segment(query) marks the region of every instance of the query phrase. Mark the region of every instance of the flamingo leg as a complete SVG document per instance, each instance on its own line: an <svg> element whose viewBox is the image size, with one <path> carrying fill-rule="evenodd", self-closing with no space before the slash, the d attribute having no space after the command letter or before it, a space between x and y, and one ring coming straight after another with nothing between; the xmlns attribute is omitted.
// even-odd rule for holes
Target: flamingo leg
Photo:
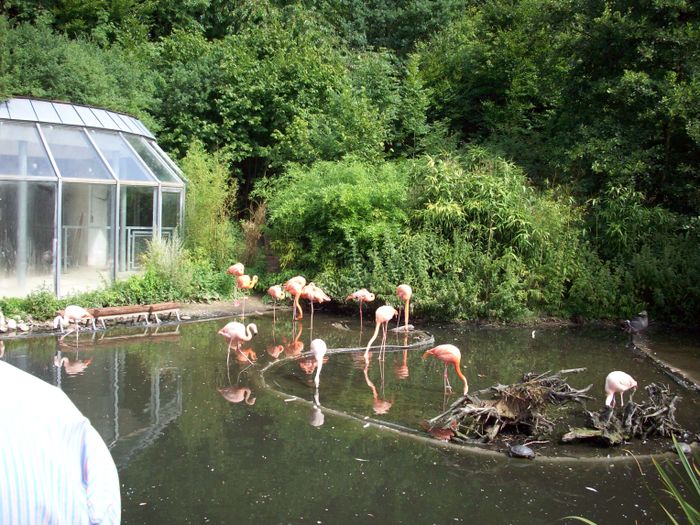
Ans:
<svg viewBox="0 0 700 525"><path fill-rule="evenodd" d="M452 388L449 381L448 374L447 364L445 364L444 371L444 382L445 388L448 392L452 392Z"/></svg>
<svg viewBox="0 0 700 525"><path fill-rule="evenodd" d="M388 322L382 324L382 341L380 347L380 352L379 359L380 361L384 361L385 357L385 350L387 334Z"/></svg>
<svg viewBox="0 0 700 525"><path fill-rule="evenodd" d="M360 301L360 332L362 332L363 323L362 308L362 301Z"/></svg>

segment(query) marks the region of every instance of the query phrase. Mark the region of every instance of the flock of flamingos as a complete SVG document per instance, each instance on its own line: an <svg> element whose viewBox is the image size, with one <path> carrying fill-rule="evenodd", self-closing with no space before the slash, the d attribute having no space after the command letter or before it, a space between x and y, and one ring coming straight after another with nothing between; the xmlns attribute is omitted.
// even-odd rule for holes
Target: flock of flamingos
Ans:
<svg viewBox="0 0 700 525"><path fill-rule="evenodd" d="M300 302L301 297L309 302L311 307L311 322L313 327L313 311L314 303L323 303L332 300L323 290L313 283L307 283L305 277L297 276L288 280L282 285L271 286L267 291L273 301L273 314L277 302L285 298L287 293L293 298L292 314L294 322L303 318L303 311ZM227 360L234 348L238 359L252 363L249 353L241 348L242 343L249 341L258 331L255 323L246 324L236 321L228 323L217 332L228 341ZM463 383L463 396L468 394L468 382L461 369L461 351L453 344L441 344L426 351L423 355L424 360L431 355L445 364L443 380L446 393L452 390L448 377L448 366L453 366L456 373ZM367 344L363 357L367 364L369 360L369 351L382 328L382 339L379 348L379 360L383 362L389 322L400 314L392 305L384 305L375 310L375 331ZM606 376L604 388L606 405L615 407L615 395L620 394L620 404L624 404L623 393L631 389L634 393L638 383L627 373L620 371L613 371ZM80 322L92 320L92 316L88 311L77 305L69 305L64 311L64 315L55 318L54 327L63 327L73 323L77 334ZM227 273L236 277L237 288L245 292L254 289L259 277L246 275L244 266L241 262L228 267ZM399 284L396 289L397 296L404 304L404 325L396 330L406 332L413 330L413 326L409 324L409 308L413 290L408 284ZM310 344L310 351L316 363L316 373L314 381L318 392L321 369L327 349L326 343L321 339L314 339ZM625 330L633 334L647 328L646 311L625 322ZM360 306L360 326L362 329L362 307L365 302L372 302L375 298L374 294L363 288L349 295L346 299L358 301ZM245 317L245 301L247 297L244 293L242 313ZM56 366L69 366L62 359Z"/></svg>

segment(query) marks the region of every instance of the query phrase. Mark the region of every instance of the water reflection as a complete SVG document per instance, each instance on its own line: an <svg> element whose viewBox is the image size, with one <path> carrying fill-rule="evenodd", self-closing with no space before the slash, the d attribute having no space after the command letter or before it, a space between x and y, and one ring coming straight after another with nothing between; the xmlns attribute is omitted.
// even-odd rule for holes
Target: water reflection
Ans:
<svg viewBox="0 0 700 525"><path fill-rule="evenodd" d="M388 413L395 401L386 400L384 396L384 361L380 360L378 363L378 367L380 371L380 379L381 397L378 393L377 389L374 384L370 379L368 373L369 365L369 361L366 361L363 371L366 384L368 385L372 393L373 403L373 410L375 414L380 415Z"/></svg>
<svg viewBox="0 0 700 525"><path fill-rule="evenodd" d="M240 403L244 401L246 405L251 405L255 404L256 398L251 396L252 392L249 387L233 386L221 387L217 389L224 399L229 402L235 404Z"/></svg>
<svg viewBox="0 0 700 525"><path fill-rule="evenodd" d="M62 367L68 375L76 375L84 373L87 367L92 363L92 359L82 360L78 359L72 360L65 356L61 357L60 352L54 357L54 366L60 369Z"/></svg>
<svg viewBox="0 0 700 525"><path fill-rule="evenodd" d="M325 416L321 409L321 406L319 396L319 391L317 387L314 394L310 413L309 414L309 424L314 427L319 427L323 425L325 420Z"/></svg>
<svg viewBox="0 0 700 525"><path fill-rule="evenodd" d="M524 465L508 458L454 453L395 432L382 432L362 424L370 406L377 419L419 431L419 422L443 411L442 363L421 361L422 348L405 348L415 335L396 337L398 348L388 349L385 362L363 359L364 344L357 345L358 322L316 314L314 331L331 348L363 347L357 352L332 354L319 373L319 390L296 361L279 360L261 376L260 367L284 356L302 356L305 334L301 323L279 322L274 334L271 319L256 318L261 333L246 346L259 357L255 365L231 362L231 370L224 369L222 342L216 332L222 321L183 324L177 334L165 336L135 328L113 330L80 339L79 348L58 347L69 360L93 360L83 373L70 377L55 365L56 337L0 340L7 361L61 387L90 420L110 446L121 473L125 525L137 523L359 523L450 523L468 519L476 523L552 523L569 514L584 515L600 523L623 522L656 523L666 519L649 490L660 490L652 465L640 461L648 476L641 477L636 464L619 463L604 458L609 451L589 450L602 460L592 463L534 461ZM641 385L669 379L644 360L635 360L624 349L626 335L606 329L539 329L535 341L529 329L492 330L483 328L433 325L429 327L439 342L450 342L464 349L464 370L474 391L517 381L524 371L542 371L585 366L589 369L571 380L575 388L594 383L595 407L603 404L603 381L608 372L623 366ZM697 395L682 390L677 419L696 432L700 410ZM631 450L645 450L636 442ZM350 331L332 326L350 326Z"/></svg>

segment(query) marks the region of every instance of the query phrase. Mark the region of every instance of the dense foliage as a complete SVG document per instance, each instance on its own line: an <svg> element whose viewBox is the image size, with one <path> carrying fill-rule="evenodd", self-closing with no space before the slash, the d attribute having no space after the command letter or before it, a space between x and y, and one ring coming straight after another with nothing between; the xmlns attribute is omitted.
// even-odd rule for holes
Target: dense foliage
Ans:
<svg viewBox="0 0 700 525"><path fill-rule="evenodd" d="M616 318L646 307L654 318L690 322L700 313L700 21L697 4L688 0L625 1L473 0L343 1L238 0L37 2L14 0L0 5L0 97L24 95L92 104L135 114L156 132L162 145L182 163L190 182L184 243L188 256L201 268L192 275L215 275L237 256L263 268L261 253L280 259L281 275L262 276L269 283L298 271L325 284L339 298L360 286L369 286L388 300L398 280L414 284L419 312L436 317L519 319L543 315ZM213 279L206 278L212 296L226 291ZM209 294L199 291L178 292L183 298ZM145 277L159 280L153 267Z"/></svg>

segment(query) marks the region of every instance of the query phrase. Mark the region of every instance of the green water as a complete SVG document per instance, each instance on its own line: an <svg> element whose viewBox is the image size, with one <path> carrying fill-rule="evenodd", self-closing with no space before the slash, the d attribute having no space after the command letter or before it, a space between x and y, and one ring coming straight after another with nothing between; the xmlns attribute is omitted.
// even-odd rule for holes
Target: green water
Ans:
<svg viewBox="0 0 700 525"><path fill-rule="evenodd" d="M225 341L215 332L231 319L165 326L158 329L126 328L93 334L81 334L78 344L70 335L61 346L54 336L5 340L5 360L61 387L90 419L107 442L118 465L122 487L124 524L199 523L566 523L558 519L574 513L603 523L665 523L665 516L656 499L663 496L651 461L619 460L624 451L598 449L585 445L563 448L554 443L533 445L541 456L533 461L511 459L502 453L483 454L445 447L420 435L420 420L435 416L458 396L444 393L442 362L422 359L421 338L433 336L436 344L453 343L462 350L462 365L472 393L496 383L516 382L523 372L587 367L585 373L569 375L569 382L578 389L593 383L588 409L596 410L603 404L602 383L609 370L622 369L633 375L642 387L650 381L672 383L647 360L631 352L626 335L609 328L536 329L499 329L430 325L405 340L403 335L389 334L389 345L413 345L407 352L390 348L383 363L375 351L368 364L355 353L329 354L321 373L317 405L314 401L314 360L286 358L307 351L312 338L321 337L333 348L363 347L371 333L360 334L355 319L316 316L312 333L308 318L296 326L264 317L252 317L260 332L246 347L258 354L255 366L227 359ZM691 430L698 432L699 397L672 385L683 396L677 419ZM89 364L81 374L54 366L55 354ZM634 443L625 448L641 456L649 451L649 444ZM461 392L461 383L451 370L449 378L456 391ZM227 402L221 392L239 394L240 402ZM575 405L562 411L562 418L581 408ZM646 396L641 388L634 399L642 402ZM585 461L568 456L593 458Z"/></svg>

